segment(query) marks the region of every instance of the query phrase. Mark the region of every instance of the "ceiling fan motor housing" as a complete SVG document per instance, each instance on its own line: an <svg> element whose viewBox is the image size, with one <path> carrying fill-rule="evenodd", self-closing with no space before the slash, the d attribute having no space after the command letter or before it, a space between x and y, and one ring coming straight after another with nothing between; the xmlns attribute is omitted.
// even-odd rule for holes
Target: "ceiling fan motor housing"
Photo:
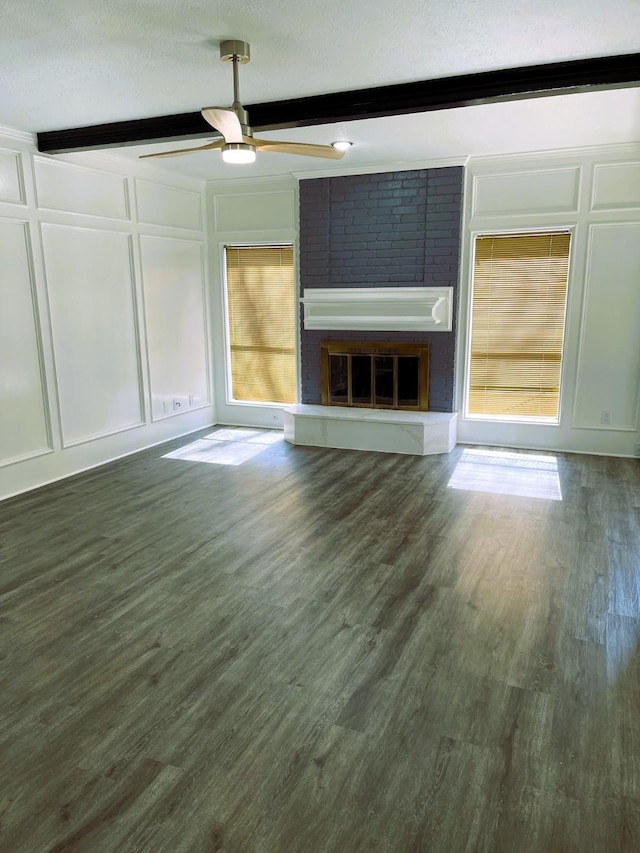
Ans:
<svg viewBox="0 0 640 853"><path fill-rule="evenodd" d="M224 62L229 62L235 60L242 64L247 64L250 60L250 44L241 40L225 40L220 43L220 59Z"/></svg>

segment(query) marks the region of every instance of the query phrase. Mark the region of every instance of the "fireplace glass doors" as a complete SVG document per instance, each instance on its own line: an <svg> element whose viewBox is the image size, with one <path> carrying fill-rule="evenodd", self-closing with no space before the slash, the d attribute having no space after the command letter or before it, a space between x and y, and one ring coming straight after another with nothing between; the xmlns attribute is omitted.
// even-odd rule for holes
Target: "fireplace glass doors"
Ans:
<svg viewBox="0 0 640 853"><path fill-rule="evenodd" d="M330 342L321 343L322 405L330 405L428 411L428 349L427 345L351 342Z"/></svg>

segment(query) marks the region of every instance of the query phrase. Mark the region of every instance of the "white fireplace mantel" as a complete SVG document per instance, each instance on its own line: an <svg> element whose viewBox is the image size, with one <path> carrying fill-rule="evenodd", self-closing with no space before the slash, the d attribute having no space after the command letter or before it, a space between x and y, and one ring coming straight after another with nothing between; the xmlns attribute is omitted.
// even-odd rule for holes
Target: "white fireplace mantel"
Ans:
<svg viewBox="0 0 640 853"><path fill-rule="evenodd" d="M304 308L304 328L310 330L391 331L452 331L453 287L368 287L363 288L305 288L302 300Z"/></svg>

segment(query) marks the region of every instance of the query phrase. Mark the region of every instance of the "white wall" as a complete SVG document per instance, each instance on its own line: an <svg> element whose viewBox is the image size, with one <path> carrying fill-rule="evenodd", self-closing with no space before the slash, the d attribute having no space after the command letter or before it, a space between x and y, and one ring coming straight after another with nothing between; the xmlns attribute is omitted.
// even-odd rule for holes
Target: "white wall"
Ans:
<svg viewBox="0 0 640 853"><path fill-rule="evenodd" d="M153 166L96 154L54 157L37 154L30 135L0 130L0 482L0 499L213 423L205 243L206 225L204 182L169 174Z"/></svg>
<svg viewBox="0 0 640 853"><path fill-rule="evenodd" d="M640 443L639 420L640 390L640 145L562 152L555 154L477 159L469 161L466 175L457 376L459 417L458 438L462 442L626 455L632 455ZM560 421L559 426L512 424L464 419L464 385L473 239L477 234L547 228L570 229L572 234L564 363L562 374ZM610 424L603 424L603 411L609 414Z"/></svg>
<svg viewBox="0 0 640 853"><path fill-rule="evenodd" d="M208 186L206 210L204 184L152 166L93 154L49 158L36 152L30 135L0 131L0 499L215 422L281 427L281 409L228 402L224 353L223 251L225 243L297 242L297 181L293 179L222 182ZM475 233L554 227L571 228L573 236L560 426L554 427L459 420L461 442L631 455L639 443L640 343L640 145L543 155L471 160L467 166L458 354L458 408L462 413L471 247ZM211 294L206 287L206 264L210 264ZM609 411L611 424L601 424L601 411Z"/></svg>
<svg viewBox="0 0 640 853"><path fill-rule="evenodd" d="M224 288L224 247L231 244L292 243L297 268L298 199L297 182L293 177L286 179L262 179L215 182L208 183L208 207L211 226L210 239L210 256L215 404L218 423L283 428L282 407L234 402L230 400L229 385L225 364L225 353L227 333L225 317Z"/></svg>

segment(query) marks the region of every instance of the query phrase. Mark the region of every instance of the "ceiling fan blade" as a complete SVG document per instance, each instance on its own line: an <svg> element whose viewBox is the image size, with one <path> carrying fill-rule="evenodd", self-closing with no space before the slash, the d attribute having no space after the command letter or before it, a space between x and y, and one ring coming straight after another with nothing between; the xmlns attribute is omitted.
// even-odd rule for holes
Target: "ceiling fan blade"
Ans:
<svg viewBox="0 0 640 853"><path fill-rule="evenodd" d="M337 150L330 145L313 144L261 139L244 137L243 141L253 145L260 150L282 153L316 157L336 160L340 159L344 156L344 152Z"/></svg>
<svg viewBox="0 0 640 853"><path fill-rule="evenodd" d="M139 159L176 156L199 151L221 149L226 144L224 140L218 140L214 142L206 145L193 148L180 149L143 155L140 155Z"/></svg>
<svg viewBox="0 0 640 853"><path fill-rule="evenodd" d="M239 143L243 141L242 127L239 119L235 112L231 109L218 107L206 107L201 110L202 115L208 123L224 137L226 143Z"/></svg>

